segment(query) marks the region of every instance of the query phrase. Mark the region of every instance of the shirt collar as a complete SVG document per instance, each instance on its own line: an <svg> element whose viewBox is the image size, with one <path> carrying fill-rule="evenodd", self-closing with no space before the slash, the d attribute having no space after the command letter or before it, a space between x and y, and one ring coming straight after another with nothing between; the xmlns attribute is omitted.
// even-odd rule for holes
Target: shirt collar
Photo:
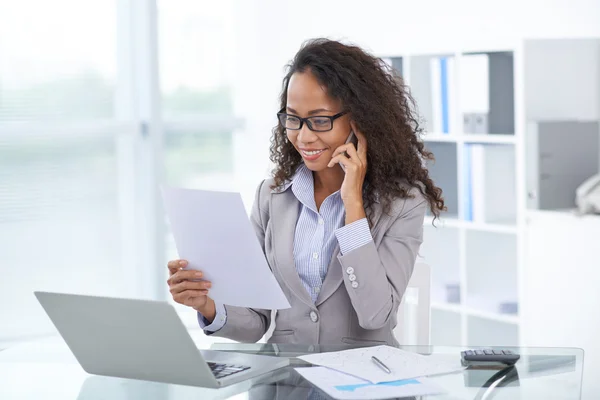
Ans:
<svg viewBox="0 0 600 400"><path fill-rule="evenodd" d="M282 193L288 190L290 187L294 195L304 206L308 207L316 212L316 206L314 196L314 180L312 171L308 169L304 163L301 163L298 167L294 175L281 186L273 191L277 193Z"/></svg>
<svg viewBox="0 0 600 400"><path fill-rule="evenodd" d="M273 189L272 192L277 193L282 193L288 190L294 183L298 186L302 186L310 184L314 190L314 184L312 176L312 172L308 169L304 163L303 163L298 166L296 171L292 177L284 182L282 185ZM308 182L310 179L310 183Z"/></svg>
<svg viewBox="0 0 600 400"><path fill-rule="evenodd" d="M297 199L306 206L316 211L316 207L314 195L314 184L313 173L307 168L305 164L301 164L297 170L291 182L291 189Z"/></svg>
<svg viewBox="0 0 600 400"><path fill-rule="evenodd" d="M299 201L306 206L312 209L316 212L316 205L314 195L314 179L312 171L303 163L299 165L299 166L293 176L281 186L273 190L274 193L282 193L286 191L291 187L292 192ZM338 191L332 195L339 195L339 191Z"/></svg>

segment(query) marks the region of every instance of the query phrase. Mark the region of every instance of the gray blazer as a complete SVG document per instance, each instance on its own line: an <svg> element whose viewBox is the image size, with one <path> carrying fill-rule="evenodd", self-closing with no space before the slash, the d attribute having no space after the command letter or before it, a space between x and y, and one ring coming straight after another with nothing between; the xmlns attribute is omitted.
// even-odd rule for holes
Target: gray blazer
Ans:
<svg viewBox="0 0 600 400"><path fill-rule="evenodd" d="M268 179L259 184L251 216L251 220L270 267L291 305L290 309L276 310L274 331L268 342L272 343L398 345L392 332L397 322L397 311L411 275L422 240L424 218L427 202L417 189L411 189L412 198L396 199L389 213L384 215L376 203L371 231L374 241L342 256L336 246L318 298L315 304L302 284L296 269L293 257L293 245L296 223L299 215L300 203L290 189L283 191L277 189L271 190L273 179ZM270 327L272 314L270 310L226 306L227 318L225 325L211 335L243 342L255 342L261 339ZM355 275L355 284L349 279L350 275Z"/></svg>

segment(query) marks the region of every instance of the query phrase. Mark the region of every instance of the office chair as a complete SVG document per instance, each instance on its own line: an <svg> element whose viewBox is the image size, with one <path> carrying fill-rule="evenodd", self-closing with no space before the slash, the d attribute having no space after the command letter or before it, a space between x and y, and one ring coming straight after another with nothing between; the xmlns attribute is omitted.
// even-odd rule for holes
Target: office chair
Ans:
<svg viewBox="0 0 600 400"><path fill-rule="evenodd" d="M406 291L401 302L398 312L397 317L398 324L394 330L394 335L396 339L402 345L415 345L426 346L430 345L431 305L430 295L431 289L431 270L430 266L424 263L416 263Z"/></svg>

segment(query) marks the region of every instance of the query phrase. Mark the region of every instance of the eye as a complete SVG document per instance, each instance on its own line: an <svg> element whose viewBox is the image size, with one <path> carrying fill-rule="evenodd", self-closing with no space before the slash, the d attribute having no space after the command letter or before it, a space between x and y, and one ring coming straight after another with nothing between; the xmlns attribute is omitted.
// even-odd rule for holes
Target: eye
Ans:
<svg viewBox="0 0 600 400"><path fill-rule="evenodd" d="M313 125L319 126L321 127L328 126L330 121L328 118L312 118L311 121Z"/></svg>

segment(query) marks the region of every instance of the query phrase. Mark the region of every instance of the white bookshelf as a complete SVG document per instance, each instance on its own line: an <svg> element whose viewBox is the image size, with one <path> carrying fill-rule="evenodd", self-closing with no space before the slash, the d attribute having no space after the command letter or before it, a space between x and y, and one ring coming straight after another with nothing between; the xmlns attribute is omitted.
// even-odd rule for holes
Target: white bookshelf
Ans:
<svg viewBox="0 0 600 400"><path fill-rule="evenodd" d="M511 145L516 143L516 138L514 135L502 134L487 135L471 134L454 135L435 133L428 133L422 138L426 142L436 142L459 143L465 143L498 144L504 144Z"/></svg>
<svg viewBox="0 0 600 400"><path fill-rule="evenodd" d="M552 169L543 163L548 151L561 148L560 135L567 125L564 143L584 147L589 142L575 143L568 133L588 129L580 137L588 142L590 125L578 125L571 130L571 123L600 121L600 39L541 39L517 41L511 47L465 50L457 48L434 54L385 55L393 67L400 72L415 98L425 131L422 139L437 161L429 165L430 175L443 190L448 209L433 228L431 215L425 218L424 241L418 259L432 266L432 344L490 345L517 345L523 342L521 313L525 306L529 313L534 312L528 305L526 273L526 238L528 215L534 210L550 207L568 206L569 196L558 196L563 177L555 169L572 171L567 178L577 180L590 171L582 171L591 161L582 162L572 153L561 151L560 165ZM441 72L435 59L445 57L447 93L443 96L434 89L441 79L432 75ZM440 97L447 96L446 111L439 109ZM482 123L478 116L483 113L487 116L487 123ZM584 154L600 153L600 146ZM483 65L486 69L472 70Z"/></svg>

